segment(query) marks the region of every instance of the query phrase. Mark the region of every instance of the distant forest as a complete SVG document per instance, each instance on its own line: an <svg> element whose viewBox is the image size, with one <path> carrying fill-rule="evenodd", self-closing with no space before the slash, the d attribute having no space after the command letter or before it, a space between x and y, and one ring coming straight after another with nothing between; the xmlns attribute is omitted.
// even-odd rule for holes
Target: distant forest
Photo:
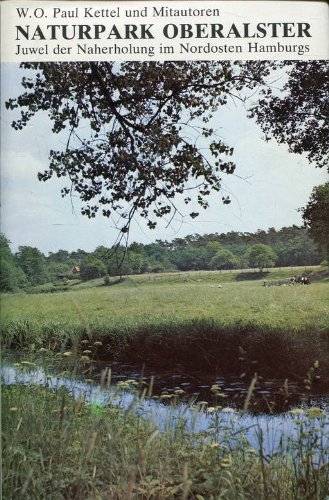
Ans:
<svg viewBox="0 0 329 500"><path fill-rule="evenodd" d="M156 240L156 243L146 244L133 242L128 247L118 246L110 248L99 246L92 253L80 249L70 252L62 249L55 252L49 252L47 256L35 247L21 245L16 253L12 252L8 239L2 234L0 243L1 263L0 290L4 292L26 289L46 283L75 278L86 280L109 276L149 273L202 270L241 269L251 267L256 268L296 266L317 265L324 261L324 256L304 228L293 226L276 230L272 228L251 233L231 232L220 234L216 233L203 235L196 234L168 241Z"/></svg>

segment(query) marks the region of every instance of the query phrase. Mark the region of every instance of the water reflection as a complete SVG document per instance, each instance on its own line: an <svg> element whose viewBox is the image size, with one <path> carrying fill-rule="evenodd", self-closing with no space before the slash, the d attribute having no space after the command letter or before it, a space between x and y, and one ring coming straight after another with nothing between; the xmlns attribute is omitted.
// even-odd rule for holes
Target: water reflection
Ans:
<svg viewBox="0 0 329 500"><path fill-rule="evenodd" d="M114 381L121 381L126 379L147 380L153 379L153 393L157 395L165 394L174 395L178 390L185 391L180 394L181 399L187 401L193 399L197 401L205 401L211 406L232 406L237 409L243 409L253 375L240 377L234 376L216 377L212 374L207 374L203 372L186 373L178 369L174 371L139 370L134 366L115 363L108 364L99 362L94 364L93 371L93 376L96 380L100 379L102 370L110 367L113 371L112 377ZM265 379L258 376L248 407L249 412L256 413L279 413L288 411L292 407L303 405L325 405L329 403L329 392L327 388L317 384L306 390L304 385L283 380Z"/></svg>

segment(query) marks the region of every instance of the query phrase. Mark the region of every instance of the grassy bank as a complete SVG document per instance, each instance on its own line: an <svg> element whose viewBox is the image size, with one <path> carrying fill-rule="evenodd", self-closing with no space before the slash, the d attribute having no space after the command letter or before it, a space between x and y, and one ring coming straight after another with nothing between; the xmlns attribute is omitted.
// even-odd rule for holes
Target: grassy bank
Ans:
<svg viewBox="0 0 329 500"><path fill-rule="evenodd" d="M44 388L33 386L12 386L4 388L2 396L3 454L3 494L6 499L27 499L31 498L68 499L102 498L116 499L203 499L208 498L239 499L323 499L328 493L328 468L324 465L328 459L323 438L326 432L327 418L320 410L309 410L307 419L296 414L296 426L299 430L296 440L282 446L281 453L264 456L261 433L258 448L253 450L242 433L229 441L224 437L219 438L220 425L215 414L213 428L206 433L194 435L186 434L183 423L161 434L140 416L111 405L104 407L88 405L81 400L73 400L64 389L50 391ZM320 438L315 440L315 432L320 432ZM291 452L296 456L292 461Z"/></svg>
<svg viewBox="0 0 329 500"><path fill-rule="evenodd" d="M185 281L154 283L128 280L114 286L101 286L54 294L25 294L7 295L2 298L2 326L3 346L8 348L36 350L46 348L56 352L71 349L79 351L82 340L102 342L102 347L97 350L97 356L124 360L167 365L180 362L183 366L205 369L215 372L228 371L239 373L255 369L266 376L304 377L315 361L319 361L322 379L329 373L329 311L327 306L329 297L329 287L327 283L315 283L310 286L283 286L263 287L260 281L232 279L232 273L215 273L209 282L201 278Z"/></svg>

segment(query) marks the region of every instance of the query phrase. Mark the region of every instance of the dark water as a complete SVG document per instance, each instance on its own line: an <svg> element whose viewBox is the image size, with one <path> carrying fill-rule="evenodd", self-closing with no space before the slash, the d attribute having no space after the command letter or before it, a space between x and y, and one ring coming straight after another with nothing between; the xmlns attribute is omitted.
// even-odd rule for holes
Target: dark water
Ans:
<svg viewBox="0 0 329 500"><path fill-rule="evenodd" d="M113 382L133 379L142 382L141 389L150 385L152 379L152 395L165 399L165 395L178 396L183 401L205 402L212 406L220 405L225 406L229 405L237 409L244 409L248 398L248 411L252 413L264 413L271 414L285 412L294 407L303 405L312 406L320 406L329 405L329 388L316 382L312 384L291 382L283 379L264 379L258 375L228 376L216 376L199 372L187 373L179 369L167 371L151 370L127 364L98 362L94 364L90 375L98 382L101 377L102 370L111 369ZM254 385L249 399L248 397L250 387L254 380Z"/></svg>

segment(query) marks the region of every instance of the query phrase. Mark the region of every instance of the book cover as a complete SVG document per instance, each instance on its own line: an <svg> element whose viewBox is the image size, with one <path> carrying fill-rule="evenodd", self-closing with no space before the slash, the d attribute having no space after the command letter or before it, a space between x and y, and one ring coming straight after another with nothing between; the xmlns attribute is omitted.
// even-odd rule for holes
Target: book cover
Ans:
<svg viewBox="0 0 329 500"><path fill-rule="evenodd" d="M327 498L328 484L329 319L328 315L329 195L328 170L328 7L325 2L293 1L81 2L8 0L1 3L1 261L3 456L4 498L186 498Z"/></svg>

